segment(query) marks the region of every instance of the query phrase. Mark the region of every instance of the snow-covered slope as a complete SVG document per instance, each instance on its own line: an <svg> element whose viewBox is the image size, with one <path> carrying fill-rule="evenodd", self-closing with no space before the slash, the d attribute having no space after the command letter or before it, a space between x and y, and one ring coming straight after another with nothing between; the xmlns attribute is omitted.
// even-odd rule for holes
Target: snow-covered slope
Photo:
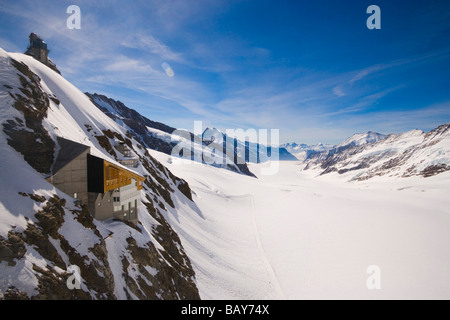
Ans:
<svg viewBox="0 0 450 320"><path fill-rule="evenodd" d="M321 153L325 153L327 152L332 154L342 150L348 148L355 146L360 146L365 144L372 143L385 139L388 136L378 133L369 131L365 133L359 133L355 134L348 138L338 145L334 145L319 143L315 145L300 144L294 143L287 143L280 146L285 148L289 153L293 155L299 160L305 162L310 158L316 156Z"/></svg>
<svg viewBox="0 0 450 320"><path fill-rule="evenodd" d="M202 134L202 138L205 144L213 143L216 145L221 145L224 149L227 148L234 149L237 156L238 157L244 160L248 163L258 163L272 161L276 159L276 158L281 161L297 161L297 158L293 155L285 148L276 144L272 146L268 145L268 141L251 142L251 137L244 136L247 134L252 134L251 130L239 132L238 130L232 130L236 133L242 133L243 137L231 137L216 128L206 128ZM254 131L255 135L254 139L264 139L262 137L257 136L258 132Z"/></svg>
<svg viewBox="0 0 450 320"><path fill-rule="evenodd" d="M206 163L250 176L254 176L249 170L244 161L238 161L239 154L233 153L229 155L223 151L216 145L209 146L203 142L202 137L196 136L192 133L185 130L176 130L176 129L161 123L152 121L124 105L122 102L111 99L103 95L87 93L86 94L96 106L116 122L126 127L132 136L144 146L151 149L161 151L167 154L172 154L173 149L178 144L183 144L189 147L189 152L196 161Z"/></svg>
<svg viewBox="0 0 450 320"><path fill-rule="evenodd" d="M183 214L168 217L171 224L178 233L195 270L201 297L213 299L450 299L450 252L447 247L450 242L450 202L448 195L449 172L429 178L416 176L405 179L382 177L368 181L348 182L330 175L316 176L314 171L300 171L302 164L295 162L281 162L277 175L259 175L260 169L267 164L252 164L249 168L259 176L255 179L204 165L194 165L189 161L173 158L157 151L149 152L177 175L188 181L201 214L188 216ZM381 289L370 289L373 265L379 269Z"/></svg>
<svg viewBox="0 0 450 320"><path fill-rule="evenodd" d="M427 133L418 130L414 130L401 134L392 134L383 139L370 143L337 148L315 155L308 160L305 169L313 169L320 170L320 174L335 172L350 179L365 180L377 176L391 176L408 177L416 175L427 177L441 173L450 169L450 124L445 124Z"/></svg>
<svg viewBox="0 0 450 320"><path fill-rule="evenodd" d="M345 140L340 144L336 147L355 146L360 146L365 144L372 143L385 139L387 137L386 135L370 131L366 133L358 133L353 135Z"/></svg>
<svg viewBox="0 0 450 320"><path fill-rule="evenodd" d="M1 163L0 222L0 297L11 298L56 299L199 299L194 272L177 235L163 216L177 205L177 212L192 213L195 205L191 200L191 192L186 182L176 177L156 160L151 157L143 146L129 134L125 128L106 115L93 104L87 96L54 71L31 57L21 54L7 53L0 48L0 153ZM147 178L141 194L143 205L138 209L139 223L135 226L113 220L95 221L85 207L80 206L74 198L60 191L44 179L51 173L53 161L59 146L56 137L61 137L90 146L92 154L117 164L121 154L115 150L116 140L124 141L129 145L134 156L140 160L136 171ZM79 268L81 279L81 288L72 290L65 283L72 273L72 266Z"/></svg>

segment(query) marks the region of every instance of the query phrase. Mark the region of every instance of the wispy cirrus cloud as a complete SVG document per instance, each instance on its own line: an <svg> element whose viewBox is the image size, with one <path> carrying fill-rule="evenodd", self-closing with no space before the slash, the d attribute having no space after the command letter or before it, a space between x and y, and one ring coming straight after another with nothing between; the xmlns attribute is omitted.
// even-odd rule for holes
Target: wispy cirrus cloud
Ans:
<svg viewBox="0 0 450 320"><path fill-rule="evenodd" d="M304 2L266 3L239 1L134 0L126 3L119 1L77 1L82 10L82 30L68 30L65 25L68 16L65 10L73 1L33 0L2 1L0 16L18 24L14 28L0 22L0 43L24 52L29 32L34 31L43 36L52 51L49 56L55 61L65 77L84 91L97 91L124 102L150 118L178 127L187 127L195 120L202 120L218 127L248 127L281 128L286 140L313 142L315 138L323 140L324 131L337 139L345 138L348 131L362 131L362 126L370 127L371 123L383 130L387 128L379 118L396 117L395 124L403 128L403 124L420 126L420 117L428 113L429 122L437 123L449 115L440 108L424 108L422 113L413 111L410 116L400 108L418 110L434 101L446 101L446 96L433 89L436 83L443 89L448 78L443 76L448 67L449 47L441 41L416 49L418 39L405 40L402 34L398 35L395 45L384 47L384 41L372 46L374 55L361 49L383 32L384 28L369 41L365 30L354 30L354 26L339 22L341 30L336 34L325 24L317 25L317 18L311 12L299 9L311 8L314 4L306 6ZM437 25L426 25L422 41L447 30L444 19ZM348 41L342 47L329 36L339 37L347 32L355 34L355 42ZM22 39L19 46L13 42L13 37ZM348 13L348 6L343 4L341 9ZM167 74L167 64L174 71ZM329 11L331 17L340 15ZM396 31L391 28L389 38ZM394 119L388 119L387 123L394 123Z"/></svg>
<svg viewBox="0 0 450 320"><path fill-rule="evenodd" d="M421 64L425 65L428 63L436 63L437 60L447 58L450 51L450 47L445 48L426 53L392 61L387 63L373 65L362 69L347 73L345 80L332 88L332 93L339 97L344 97L351 93L351 88L366 78L381 76L385 73L389 73L393 74L396 72L396 68L409 66L416 67Z"/></svg>
<svg viewBox="0 0 450 320"><path fill-rule="evenodd" d="M372 66L370 66L358 71L348 73L349 79L338 85L333 88L332 90L335 95L339 97L343 97L349 94L349 90L358 82L369 76L381 71L397 66L400 63L396 62L391 63L383 65L379 64Z"/></svg>
<svg viewBox="0 0 450 320"><path fill-rule="evenodd" d="M183 59L181 54L173 52L168 46L153 36L149 34L141 34L143 33L135 34L134 33L130 35L125 33L123 40L121 41L121 45L125 47L137 49L159 56L162 60L175 61L180 63L184 63L184 59Z"/></svg>
<svg viewBox="0 0 450 320"><path fill-rule="evenodd" d="M345 93L342 85L339 85L337 86L332 89L333 94L334 94L339 97L342 97L346 95L346 93Z"/></svg>

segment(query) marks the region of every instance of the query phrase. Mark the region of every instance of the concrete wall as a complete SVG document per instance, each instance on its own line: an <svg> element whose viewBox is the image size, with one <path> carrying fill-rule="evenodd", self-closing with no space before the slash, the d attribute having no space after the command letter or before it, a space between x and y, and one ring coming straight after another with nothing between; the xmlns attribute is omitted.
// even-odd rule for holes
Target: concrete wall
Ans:
<svg viewBox="0 0 450 320"><path fill-rule="evenodd" d="M103 220L107 219L114 218L122 220L137 220L137 208L140 204L140 198L135 196L134 197L125 199L119 202L114 202L114 197L118 196L119 192L113 191L109 191L105 194L97 193L89 193L89 199L88 204L91 214L93 214L94 218L98 220Z"/></svg>
<svg viewBox="0 0 450 320"><path fill-rule="evenodd" d="M87 180L87 154L90 152L87 150L81 154L61 169L54 175L51 177L50 181L54 186L71 196L81 200L84 204L88 203Z"/></svg>
<svg viewBox="0 0 450 320"><path fill-rule="evenodd" d="M103 220L113 218L114 209L113 206L113 191L109 191L104 194L100 193L88 193L89 200L88 201L88 206L92 215L93 215L95 219L99 220Z"/></svg>

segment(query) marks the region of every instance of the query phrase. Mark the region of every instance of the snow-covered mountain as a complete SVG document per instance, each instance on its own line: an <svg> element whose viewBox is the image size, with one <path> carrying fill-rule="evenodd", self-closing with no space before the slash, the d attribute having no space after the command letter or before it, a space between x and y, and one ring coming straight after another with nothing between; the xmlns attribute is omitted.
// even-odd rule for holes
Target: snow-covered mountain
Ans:
<svg viewBox="0 0 450 320"><path fill-rule="evenodd" d="M126 118L121 125L109 117L94 105L88 97L56 72L40 62L24 54L8 53L0 48L0 161L1 165L0 218L0 296L4 298L62 299L199 299L194 271L177 234L167 221L168 216L175 213L198 214L189 186L185 181L175 176L149 154L142 140L137 140L127 128L131 127ZM119 166L120 154L117 150L117 140L127 144L133 157L138 158L138 165L133 170L146 178L141 195L142 205L138 210L138 225L111 220L100 221L93 219L87 208L70 195L64 193L45 180L51 172L59 147L58 136L90 147L92 155L99 157ZM72 275L74 264L81 274L80 290L71 290L65 281ZM159 129L170 130L165 125ZM137 116L130 113L130 118Z"/></svg>
<svg viewBox="0 0 450 320"><path fill-rule="evenodd" d="M339 150L354 146L358 146L369 143L372 143L386 138L386 135L370 131L366 133L362 133L355 134L348 138L338 145L335 145L319 143L314 145L300 144L294 142L281 145L281 147L285 148L289 153L293 155L299 160L304 162L313 156L316 156L320 153L330 151L331 154Z"/></svg>
<svg viewBox="0 0 450 320"><path fill-rule="evenodd" d="M180 143L184 143L192 148L188 151L192 154L191 160L196 160L250 176L254 176L250 171L244 161L238 161L239 156L236 153L228 154L221 152L213 143L210 147L209 144L203 143L202 137L196 136L192 133L184 130L178 130L164 124L150 120L134 110L129 108L119 101L116 101L103 95L87 93L86 94L97 107L119 124L127 128L130 134L134 138L147 148L163 152L167 154L172 154L173 148ZM198 159L194 155L195 153L199 154ZM213 157L216 161L208 161Z"/></svg>
<svg viewBox="0 0 450 320"><path fill-rule="evenodd" d="M384 139L388 136L383 134L382 134L370 131L369 132L363 133L358 133L353 135L345 140L340 144L336 147L356 146L360 146L369 143L373 143Z"/></svg>
<svg viewBox="0 0 450 320"><path fill-rule="evenodd" d="M427 177L441 173L450 169L450 124L445 124L427 133L419 130L414 130L400 134L391 134L387 136L372 133L354 136L335 148L313 155L306 163L305 169L318 169L322 175L333 172L347 176L352 180L364 180L379 176L391 176L408 177L418 175Z"/></svg>
<svg viewBox="0 0 450 320"><path fill-rule="evenodd" d="M291 143L287 143L280 146L281 147L285 148L289 153L295 156L298 160L303 161L304 161L309 158L312 154L325 151L335 147L332 145L320 143L313 145L302 144L298 144L294 142Z"/></svg>
<svg viewBox="0 0 450 320"><path fill-rule="evenodd" d="M239 158L244 159L246 163L263 163L275 159L277 156L280 161L297 161L297 158L292 154L283 146L268 146L267 143L259 143L248 141L250 137L246 137L244 136L240 138L235 137L231 137L216 128L206 128L202 134L203 143L206 145L217 145L222 146L223 149L230 148L234 150ZM243 131L242 134L250 134L250 131ZM257 131L255 138L259 139ZM272 152L274 153L272 158Z"/></svg>

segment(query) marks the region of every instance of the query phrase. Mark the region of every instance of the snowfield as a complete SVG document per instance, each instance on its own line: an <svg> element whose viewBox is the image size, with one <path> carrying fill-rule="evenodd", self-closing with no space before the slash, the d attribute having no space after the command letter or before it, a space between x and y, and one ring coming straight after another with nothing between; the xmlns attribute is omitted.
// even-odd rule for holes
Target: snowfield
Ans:
<svg viewBox="0 0 450 320"><path fill-rule="evenodd" d="M277 175L264 176L257 173L267 164L252 164L249 169L257 175L258 179L168 156L156 151L148 151L175 174L188 182L194 193L193 198L201 212L184 208L176 215L166 217L180 237L195 270L198 288L203 299L450 299L450 200L448 196L450 176L448 172L432 177L389 178L382 177L363 182L349 182L336 174L318 177L316 171L303 171L299 162L281 162ZM366 272L370 266L379 266L381 289L369 289L366 282L374 274Z"/></svg>

